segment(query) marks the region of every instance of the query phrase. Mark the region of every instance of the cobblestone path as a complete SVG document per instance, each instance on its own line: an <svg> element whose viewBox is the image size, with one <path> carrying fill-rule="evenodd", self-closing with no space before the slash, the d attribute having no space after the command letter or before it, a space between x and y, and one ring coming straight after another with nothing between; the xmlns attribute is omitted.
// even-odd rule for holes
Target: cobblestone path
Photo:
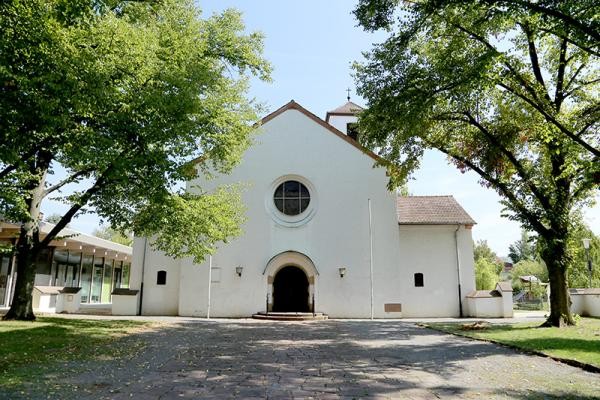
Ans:
<svg viewBox="0 0 600 400"><path fill-rule="evenodd" d="M241 321L229 320L165 325L153 332L144 334L145 349L136 357L129 360L110 360L79 365L78 372L70 374L64 382L66 387L77 387L76 399L216 399L225 398L255 399L315 398L322 399L385 398L418 399L459 398L479 399L506 398L529 399L600 398L600 374L589 373L545 358L521 354L503 347L440 333L405 322L391 321L334 321L294 323Z"/></svg>

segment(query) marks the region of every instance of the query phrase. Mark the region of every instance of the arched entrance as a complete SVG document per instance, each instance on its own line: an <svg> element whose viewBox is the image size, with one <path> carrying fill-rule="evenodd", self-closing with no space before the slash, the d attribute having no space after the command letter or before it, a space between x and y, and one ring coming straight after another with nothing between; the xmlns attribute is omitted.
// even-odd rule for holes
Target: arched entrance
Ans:
<svg viewBox="0 0 600 400"><path fill-rule="evenodd" d="M309 281L304 271L298 267L289 265L282 268L276 273L273 283L273 312L307 312L310 310L309 303Z"/></svg>

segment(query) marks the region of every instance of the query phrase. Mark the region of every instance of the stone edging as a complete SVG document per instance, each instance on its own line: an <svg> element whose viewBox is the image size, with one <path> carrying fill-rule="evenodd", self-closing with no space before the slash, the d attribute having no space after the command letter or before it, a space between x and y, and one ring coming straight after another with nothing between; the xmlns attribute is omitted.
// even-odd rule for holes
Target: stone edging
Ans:
<svg viewBox="0 0 600 400"><path fill-rule="evenodd" d="M475 338L467 335L454 332L448 332L444 330L433 327L425 323L416 323L415 325L435 331L453 335L469 339L491 343L512 349L525 354L534 355L552 359L559 362L576 367L580 368L588 372L600 373L600 368L591 364L586 363L575 360L553 356L536 350L527 349L513 345L497 341L493 339L479 338Z"/></svg>

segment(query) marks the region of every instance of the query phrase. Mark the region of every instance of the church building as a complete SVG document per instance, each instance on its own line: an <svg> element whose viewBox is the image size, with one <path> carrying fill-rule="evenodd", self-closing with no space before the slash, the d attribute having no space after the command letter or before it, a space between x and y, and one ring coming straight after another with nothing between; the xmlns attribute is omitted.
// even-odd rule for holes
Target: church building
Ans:
<svg viewBox="0 0 600 400"><path fill-rule="evenodd" d="M475 288L472 231L475 222L452 196L401 196L387 189L388 178L384 167L373 167L379 157L358 143L355 125L361 107L349 101L321 119L294 101L290 102L262 119L254 144L246 151L240 164L229 175L220 175L209 181L201 177L187 183L187 190L194 192L198 186L207 192L221 185L242 183L246 186L242 194L247 216L242 235L219 247L215 254L199 266L190 259L174 259L152 250L147 238L136 238L134 244L130 288L141 289L141 313L145 315L166 315L228 317L248 317L257 313L292 312L323 313L332 318L454 317L469 314L467 297Z"/></svg>

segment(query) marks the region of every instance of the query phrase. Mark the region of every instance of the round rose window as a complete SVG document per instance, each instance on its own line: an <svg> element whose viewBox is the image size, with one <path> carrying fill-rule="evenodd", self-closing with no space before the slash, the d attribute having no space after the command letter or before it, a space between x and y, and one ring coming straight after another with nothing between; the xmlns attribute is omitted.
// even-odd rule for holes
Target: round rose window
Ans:
<svg viewBox="0 0 600 400"><path fill-rule="evenodd" d="M277 187L274 194L274 202L277 209L282 213L290 216L299 215L307 209L310 203L310 193L306 186L299 182L294 180L290 180L285 182L284 182Z"/></svg>

